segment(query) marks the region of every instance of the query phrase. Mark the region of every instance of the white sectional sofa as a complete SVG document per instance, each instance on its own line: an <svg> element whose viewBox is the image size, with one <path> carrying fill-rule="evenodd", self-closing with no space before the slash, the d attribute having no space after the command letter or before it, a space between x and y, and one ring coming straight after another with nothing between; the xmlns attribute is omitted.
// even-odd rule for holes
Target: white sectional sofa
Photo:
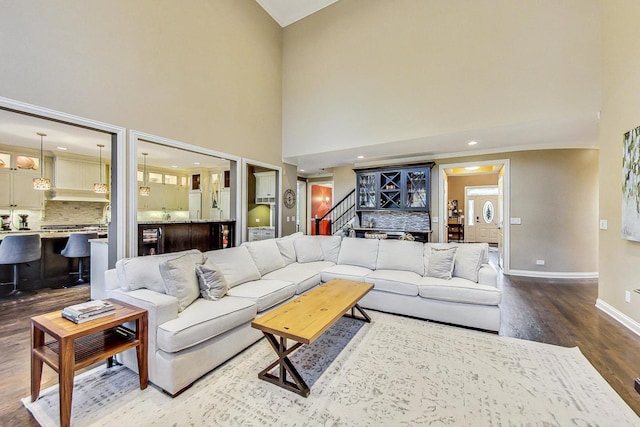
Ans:
<svg viewBox="0 0 640 427"><path fill-rule="evenodd" d="M501 293L497 286L497 273L488 263L488 244L444 244L391 240L344 238L337 236L307 236L297 233L283 238L243 243L240 247L202 253L196 250L118 260L116 268L105 272L106 295L149 310L149 380L171 395L177 395L200 377L261 338L261 332L250 327L250 323L257 316L324 282L337 278L374 283L374 289L361 300L360 307L493 331L499 331ZM129 350L120 356L121 361L133 370L137 369L135 352Z"/></svg>

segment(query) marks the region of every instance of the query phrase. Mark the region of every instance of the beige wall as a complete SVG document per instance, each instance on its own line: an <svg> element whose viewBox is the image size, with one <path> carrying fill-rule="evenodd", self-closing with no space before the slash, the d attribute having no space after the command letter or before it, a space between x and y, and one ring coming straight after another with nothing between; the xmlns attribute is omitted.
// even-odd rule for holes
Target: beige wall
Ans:
<svg viewBox="0 0 640 427"><path fill-rule="evenodd" d="M540 120L571 118L586 113L595 115L600 108L600 21L598 0L493 0L489 2L472 0L343 0L283 29L283 150L285 157L353 147L359 147L475 129L482 129Z"/></svg>
<svg viewBox="0 0 640 427"><path fill-rule="evenodd" d="M640 125L640 98L638 94L640 87L640 43L640 27L636 24L640 19L640 2L633 0L601 1L603 29L603 100L600 133L600 198L599 202L600 218L608 220L608 230L599 231L600 245L599 257L600 265L599 298L634 320L640 323L640 295L631 291L631 305L624 302L624 291L639 288L640 266L640 243L621 239L621 226L622 184L621 167L623 134L631 129Z"/></svg>
<svg viewBox="0 0 640 427"><path fill-rule="evenodd" d="M292 234L296 232L296 223L295 219L297 208L295 205L291 210L284 206L284 200L281 200L280 207L282 210L282 226L281 235L284 236ZM297 195L297 168L295 165L285 164L283 165L282 190L283 194L288 189L292 189ZM288 216L289 221L286 220Z"/></svg>
<svg viewBox="0 0 640 427"><path fill-rule="evenodd" d="M84 0L22 1L0 0L0 50L4 59L0 63L0 95L21 101L201 146L274 164L281 164L282 30L254 0L192 0L187 3L165 0Z"/></svg>
<svg viewBox="0 0 640 427"><path fill-rule="evenodd" d="M511 269L542 274L558 273L578 276L598 271L598 150L575 149L571 150L538 150L459 158L439 159L432 170L432 216L439 216L440 203L438 196L438 165L458 163L508 159L510 163L511 181L511 217L522 218L522 225L511 225L511 247L510 251ZM355 177L333 181L336 187L355 187ZM442 218L440 222L432 224L434 241L436 242ZM537 259L544 259L547 263L543 266L534 265ZM335 174L339 177L349 177L347 172ZM340 169L352 170L348 166Z"/></svg>
<svg viewBox="0 0 640 427"><path fill-rule="evenodd" d="M494 185L498 185L498 174L482 174L484 175L466 176L448 176L448 200L458 200L459 209L464 211L465 189L466 186L473 186Z"/></svg>

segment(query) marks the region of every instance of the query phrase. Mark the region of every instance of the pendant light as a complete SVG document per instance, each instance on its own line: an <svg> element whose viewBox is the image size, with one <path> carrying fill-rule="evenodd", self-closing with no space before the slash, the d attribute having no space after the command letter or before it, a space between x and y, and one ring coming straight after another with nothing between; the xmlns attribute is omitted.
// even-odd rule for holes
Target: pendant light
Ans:
<svg viewBox="0 0 640 427"><path fill-rule="evenodd" d="M143 172L143 186L139 187L139 195L142 196L149 196L150 194L150 187L147 186L147 182L146 163L146 157L149 153L142 153L144 161Z"/></svg>
<svg viewBox="0 0 640 427"><path fill-rule="evenodd" d="M101 154L102 148L105 146L102 144L96 144L98 145L100 154L99 155L99 161L100 173L99 178L100 178L98 183L94 183L94 192L100 194L106 194L108 190L107 184L102 182L102 171Z"/></svg>
<svg viewBox="0 0 640 427"><path fill-rule="evenodd" d="M40 162L39 166L41 171L41 176L38 178L33 178L33 189L38 190L50 190L51 186L50 179L44 177L44 170L43 147L43 137L48 135L42 133L37 133L40 137Z"/></svg>

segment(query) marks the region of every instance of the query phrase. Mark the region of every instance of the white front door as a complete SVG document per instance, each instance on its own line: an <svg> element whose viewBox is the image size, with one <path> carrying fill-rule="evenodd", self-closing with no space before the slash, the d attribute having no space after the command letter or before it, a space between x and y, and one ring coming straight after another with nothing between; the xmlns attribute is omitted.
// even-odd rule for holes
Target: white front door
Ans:
<svg viewBox="0 0 640 427"><path fill-rule="evenodd" d="M498 244L500 236L499 217L499 207L497 190L497 186L489 187L468 187L465 191L466 195L465 242L480 242Z"/></svg>

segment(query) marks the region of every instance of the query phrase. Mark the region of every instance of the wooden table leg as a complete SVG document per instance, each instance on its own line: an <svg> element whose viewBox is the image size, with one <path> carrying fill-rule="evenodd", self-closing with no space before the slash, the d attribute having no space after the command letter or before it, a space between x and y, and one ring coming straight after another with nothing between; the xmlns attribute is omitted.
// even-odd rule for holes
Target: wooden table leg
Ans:
<svg viewBox="0 0 640 427"><path fill-rule="evenodd" d="M74 339L69 339L61 338L59 345L59 373L60 427L66 427L70 426L71 413L73 389L73 383L75 362L74 345Z"/></svg>
<svg viewBox="0 0 640 427"><path fill-rule="evenodd" d="M274 350L278 354L278 359L272 363L266 368L258 374L259 378L296 393L304 397L308 397L310 393L310 389L301 376L293 364L287 356L303 344L298 342L288 348L286 346L286 338L282 337L278 340L273 334L263 331L263 333ZM278 377L269 372L277 365L279 368ZM288 375L292 378L293 382L287 379Z"/></svg>
<svg viewBox="0 0 640 427"><path fill-rule="evenodd" d="M146 389L148 384L148 365L147 334L148 322L147 315L146 313L136 321L137 327L136 338L141 342L136 348L137 362L138 366L140 387L142 389Z"/></svg>
<svg viewBox="0 0 640 427"><path fill-rule="evenodd" d="M32 324L31 325L31 336L32 340L31 353L31 401L33 402L38 398L40 390L43 365L43 361L38 357L36 355L33 349L41 347L44 345L44 332Z"/></svg>

